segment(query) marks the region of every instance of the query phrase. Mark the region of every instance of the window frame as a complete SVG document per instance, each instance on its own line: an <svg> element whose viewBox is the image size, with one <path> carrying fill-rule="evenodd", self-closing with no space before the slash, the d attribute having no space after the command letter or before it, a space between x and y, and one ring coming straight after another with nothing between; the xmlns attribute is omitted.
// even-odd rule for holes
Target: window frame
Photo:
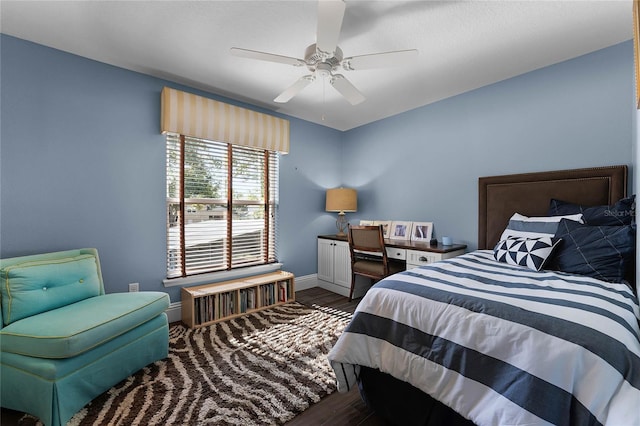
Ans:
<svg viewBox="0 0 640 426"><path fill-rule="evenodd" d="M259 148L255 148L223 142L213 141L172 133L166 133L166 196L165 200L167 240L166 251L166 276L165 285L174 280L189 279L211 274L219 274L248 269L269 270L279 269L277 258L277 248L279 173L279 153ZM194 271L189 264L189 249L187 245L187 206L193 204L226 206L225 214L226 236L222 239L224 261L220 264L213 261L204 267ZM211 152L226 151L226 197L210 198L185 198L185 170L186 166L185 155L189 143L211 146ZM240 158L258 156L262 159L258 168L262 193L258 200L236 198L238 192L234 191L234 169L235 165L234 155ZM253 250L251 244L245 243L250 248L243 250L234 248L235 243L242 240L244 234L240 233L234 234L234 229L242 228L244 222L233 212L240 207L244 208L258 206L257 214L263 217L251 220L255 222L262 221L262 226L257 228L258 236L257 250ZM171 194L170 184L175 182L175 164L178 164L178 185L177 194ZM237 255L242 252L250 259L239 262ZM172 164L170 158L173 153L179 153L179 159ZM174 237L178 232L178 248ZM179 206L177 210L171 208L175 205ZM215 244L215 239L207 244ZM215 252L210 248L208 254ZM172 212L178 215L172 218ZM172 147L177 143L178 149Z"/></svg>

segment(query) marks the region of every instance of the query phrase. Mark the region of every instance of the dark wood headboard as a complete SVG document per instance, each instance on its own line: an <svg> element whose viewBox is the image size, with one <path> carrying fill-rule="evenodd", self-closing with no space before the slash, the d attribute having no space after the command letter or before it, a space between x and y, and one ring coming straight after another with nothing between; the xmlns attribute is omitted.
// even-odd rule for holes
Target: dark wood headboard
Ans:
<svg viewBox="0 0 640 426"><path fill-rule="evenodd" d="M516 212L528 216L546 216L552 198L583 205L610 205L627 195L627 165L614 166L496 176L479 178L479 226L478 249L493 249L511 216Z"/></svg>

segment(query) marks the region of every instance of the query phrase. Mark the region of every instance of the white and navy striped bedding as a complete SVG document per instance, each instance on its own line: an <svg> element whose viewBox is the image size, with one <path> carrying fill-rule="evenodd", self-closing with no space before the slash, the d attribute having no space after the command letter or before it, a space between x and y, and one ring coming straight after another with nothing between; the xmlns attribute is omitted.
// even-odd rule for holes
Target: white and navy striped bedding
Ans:
<svg viewBox="0 0 640 426"><path fill-rule="evenodd" d="M410 383L479 425L601 425L624 426L640 425L640 349L639 312L637 299L627 285L608 283L594 279L547 271L535 271L494 261L492 251L482 250L394 275L383 280L370 289L360 303L351 322L329 354L329 359L337 377L339 391L346 391L354 386L360 365L375 368Z"/></svg>

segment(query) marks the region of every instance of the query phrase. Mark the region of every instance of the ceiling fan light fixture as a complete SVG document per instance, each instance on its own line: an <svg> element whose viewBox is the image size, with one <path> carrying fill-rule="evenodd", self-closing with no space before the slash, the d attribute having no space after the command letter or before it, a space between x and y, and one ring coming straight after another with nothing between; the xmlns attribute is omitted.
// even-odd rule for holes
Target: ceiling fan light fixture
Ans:
<svg viewBox="0 0 640 426"><path fill-rule="evenodd" d="M365 100L364 95L346 78L342 75L334 73L341 67L347 71L405 65L418 54L418 50L412 49L355 56L344 58L341 48L337 45L340 34L346 6L344 0L318 0L318 20L316 36L316 43L308 46L305 51L304 59L300 59L286 56L240 48L231 48L231 53L236 56L291 65L298 67L305 66L311 74L300 78L273 100L277 103L286 103L318 77L329 82L351 105L357 105ZM324 87L323 89L323 106L324 104Z"/></svg>
<svg viewBox="0 0 640 426"><path fill-rule="evenodd" d="M322 62L317 65L316 70L316 74L321 77L324 78L331 77L332 75L332 66L326 62Z"/></svg>

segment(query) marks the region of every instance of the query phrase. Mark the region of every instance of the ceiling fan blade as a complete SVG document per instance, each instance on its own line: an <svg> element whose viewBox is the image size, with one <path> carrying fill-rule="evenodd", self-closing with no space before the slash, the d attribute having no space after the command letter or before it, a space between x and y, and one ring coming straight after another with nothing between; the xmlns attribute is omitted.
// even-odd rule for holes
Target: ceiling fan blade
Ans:
<svg viewBox="0 0 640 426"><path fill-rule="evenodd" d="M235 56L271 62L279 63L296 66L300 66L305 65L304 60L291 57L274 54L263 52L240 48L232 47L229 52Z"/></svg>
<svg viewBox="0 0 640 426"><path fill-rule="evenodd" d="M403 65L407 63L418 55L418 50L414 49L405 50L363 55L346 58L342 61L343 68L347 70L358 70L378 68Z"/></svg>
<svg viewBox="0 0 640 426"><path fill-rule="evenodd" d="M341 74L335 74L330 81L330 84L340 93L353 105L359 104L365 100L365 98L360 91Z"/></svg>
<svg viewBox="0 0 640 426"><path fill-rule="evenodd" d="M278 96L274 100L274 102L281 103L286 103L308 85L316 78L312 75L306 75L297 80L294 84L289 87Z"/></svg>
<svg viewBox="0 0 640 426"><path fill-rule="evenodd" d="M322 54L331 57L336 49L344 15L345 9L345 4L343 0L319 0L318 5L318 15L317 32L316 49Z"/></svg>

